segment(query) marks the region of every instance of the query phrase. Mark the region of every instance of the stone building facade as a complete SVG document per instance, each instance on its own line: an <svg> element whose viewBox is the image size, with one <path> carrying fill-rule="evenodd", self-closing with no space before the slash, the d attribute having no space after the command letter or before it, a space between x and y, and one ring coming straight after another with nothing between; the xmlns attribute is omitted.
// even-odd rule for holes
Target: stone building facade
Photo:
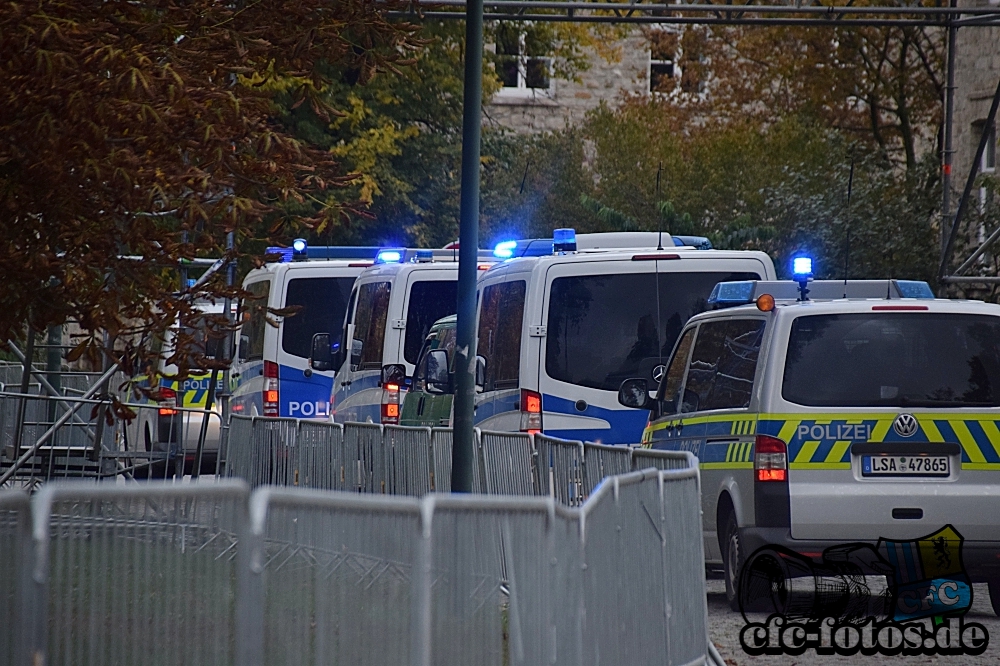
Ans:
<svg viewBox="0 0 1000 666"><path fill-rule="evenodd" d="M598 107L603 102L613 108L625 95L646 94L649 90L650 54L649 40L642 29L636 29L617 46L620 58L612 62L607 61L595 53L590 56L590 68L579 73L579 82L551 77L531 81L535 58L529 52L523 55L521 65L522 74L518 77L514 70L515 56L510 57L511 67L509 76L500 75L506 84L485 109L486 121L522 133L556 131L582 123L587 112ZM497 45L498 55L504 52L503 45ZM516 53L517 44L505 50Z"/></svg>
<svg viewBox="0 0 1000 666"><path fill-rule="evenodd" d="M985 126L985 121L1000 78L1000 27L966 27L958 30L958 37L956 41L956 86L954 108L953 139L953 187L960 192L964 186ZM995 130L991 142L981 162L981 171L996 173L997 161L997 138ZM960 0L960 6L1000 6L1000 0Z"/></svg>

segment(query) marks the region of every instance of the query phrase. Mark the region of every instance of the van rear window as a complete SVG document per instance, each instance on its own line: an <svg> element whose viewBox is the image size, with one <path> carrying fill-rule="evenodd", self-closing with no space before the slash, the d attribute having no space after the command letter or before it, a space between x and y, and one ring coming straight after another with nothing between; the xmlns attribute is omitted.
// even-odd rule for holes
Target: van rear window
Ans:
<svg viewBox="0 0 1000 666"><path fill-rule="evenodd" d="M285 307L296 306L301 307L295 314L284 319L282 337L282 348L286 353L307 359L311 354L312 338L314 334L322 332L330 333L331 345L340 342L346 306L355 279L351 277L336 278L332 277L298 278L289 281L286 292Z"/></svg>
<svg viewBox="0 0 1000 666"><path fill-rule="evenodd" d="M792 322L781 393L785 400L807 406L863 407L874 406L903 407L1000 407L1000 317L965 314L896 312L802 316Z"/></svg>
<svg viewBox="0 0 1000 666"><path fill-rule="evenodd" d="M409 302L407 307L404 346L404 358L408 363L415 364L418 358L422 344L431 327L438 319L457 313L457 281L425 280L413 284L410 289Z"/></svg>
<svg viewBox="0 0 1000 666"><path fill-rule="evenodd" d="M707 298L717 282L761 279L757 273L737 272L674 272L657 274L639 273L564 277L552 280L547 325L545 369L550 378L600 390L616 391L626 378L641 377L652 380L655 368L666 362L685 323L691 316L705 310Z"/></svg>

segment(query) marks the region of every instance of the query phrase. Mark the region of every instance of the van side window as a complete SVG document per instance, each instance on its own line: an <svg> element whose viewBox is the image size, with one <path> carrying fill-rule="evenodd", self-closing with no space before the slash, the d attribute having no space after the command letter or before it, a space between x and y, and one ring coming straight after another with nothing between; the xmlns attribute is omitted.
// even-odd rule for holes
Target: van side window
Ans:
<svg viewBox="0 0 1000 666"><path fill-rule="evenodd" d="M487 286L484 290L478 333L477 354L486 358L486 390L517 388L519 384L520 351L526 288L526 280L516 280Z"/></svg>
<svg viewBox="0 0 1000 666"><path fill-rule="evenodd" d="M263 359L265 334L267 326L267 309L271 282L267 279L247 285L246 289L252 296L245 299L241 308L244 313L246 323L242 334L248 337L247 348L247 360L251 361Z"/></svg>
<svg viewBox="0 0 1000 666"><path fill-rule="evenodd" d="M444 349L449 357L449 370L454 371L454 349L456 341L456 329L452 327L444 327L434 335L427 338L424 343L418 358L414 374L414 390L421 392L426 391L426 386L423 379L425 375L427 355L429 351L437 349Z"/></svg>
<svg viewBox="0 0 1000 666"><path fill-rule="evenodd" d="M391 285L388 281L362 285L359 290L357 311L355 317L356 324L354 329L353 340L362 344L360 369L381 368L383 352L383 348Z"/></svg>
<svg viewBox="0 0 1000 666"><path fill-rule="evenodd" d="M718 320L701 323L689 366L683 411L698 411L745 408L749 406L751 397L755 372L764 330L765 322L761 320ZM693 404L687 392L691 391L697 397Z"/></svg>
<svg viewBox="0 0 1000 666"><path fill-rule="evenodd" d="M658 392L657 398L664 403L661 410L662 414L677 413L677 397L680 390L694 338L695 329L691 328L684 333L679 343L661 382Z"/></svg>

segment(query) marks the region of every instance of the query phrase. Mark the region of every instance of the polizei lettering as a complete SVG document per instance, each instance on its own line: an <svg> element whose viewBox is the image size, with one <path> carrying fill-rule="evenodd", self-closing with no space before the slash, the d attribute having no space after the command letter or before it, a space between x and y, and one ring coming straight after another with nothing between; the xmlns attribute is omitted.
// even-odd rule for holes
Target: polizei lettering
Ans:
<svg viewBox="0 0 1000 666"><path fill-rule="evenodd" d="M800 440L831 440L870 441L872 425L862 424L821 424L807 425L803 424L798 427L797 436Z"/></svg>

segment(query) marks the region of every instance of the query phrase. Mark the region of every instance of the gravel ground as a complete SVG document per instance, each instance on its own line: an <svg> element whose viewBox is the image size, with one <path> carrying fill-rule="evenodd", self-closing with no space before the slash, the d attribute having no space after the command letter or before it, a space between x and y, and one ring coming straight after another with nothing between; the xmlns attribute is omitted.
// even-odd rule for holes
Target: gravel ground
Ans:
<svg viewBox="0 0 1000 666"><path fill-rule="evenodd" d="M743 652L738 637L745 622L740 614L729 609L725 596L724 581L710 578L707 582L707 591L709 634L728 666L772 664L783 666L803 665L832 666L842 666L851 664L958 664L980 666L1000 664L1000 619L992 612L985 584L974 584L973 608L966 616L967 620L979 623L986 627L990 640L987 650L980 656L898 656L894 657L856 655L848 657L836 655L819 655L812 651L808 651L798 656L751 656ZM766 619L761 616L759 621Z"/></svg>

